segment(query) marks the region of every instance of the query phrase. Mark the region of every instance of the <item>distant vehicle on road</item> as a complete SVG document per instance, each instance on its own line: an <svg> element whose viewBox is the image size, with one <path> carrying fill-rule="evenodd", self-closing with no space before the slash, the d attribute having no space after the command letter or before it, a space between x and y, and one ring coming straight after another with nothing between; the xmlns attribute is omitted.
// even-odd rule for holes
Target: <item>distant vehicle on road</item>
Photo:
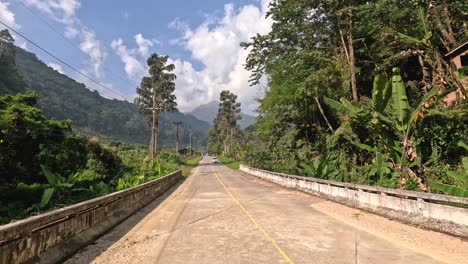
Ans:
<svg viewBox="0 0 468 264"><path fill-rule="evenodd" d="M212 157L214 163L215 162L219 162L218 158L216 157Z"/></svg>

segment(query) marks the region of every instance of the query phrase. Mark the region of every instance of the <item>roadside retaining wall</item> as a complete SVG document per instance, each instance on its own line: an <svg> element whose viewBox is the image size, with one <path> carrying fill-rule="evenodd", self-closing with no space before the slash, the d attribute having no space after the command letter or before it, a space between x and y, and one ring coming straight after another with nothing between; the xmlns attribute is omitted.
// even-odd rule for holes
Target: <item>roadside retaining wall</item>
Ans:
<svg viewBox="0 0 468 264"><path fill-rule="evenodd" d="M331 200L378 214L383 216L419 226L454 235L468 238L468 198L450 196L403 190L378 187L347 183L318 179L314 178L283 174L254 168L243 165L240 165L240 170L271 182L290 188L313 194Z"/></svg>
<svg viewBox="0 0 468 264"><path fill-rule="evenodd" d="M9 224L0 226L0 263L30 263L34 262L47 263L57 263L97 238L138 210L165 192L182 178L181 170L164 177L124 190L59 209Z"/></svg>

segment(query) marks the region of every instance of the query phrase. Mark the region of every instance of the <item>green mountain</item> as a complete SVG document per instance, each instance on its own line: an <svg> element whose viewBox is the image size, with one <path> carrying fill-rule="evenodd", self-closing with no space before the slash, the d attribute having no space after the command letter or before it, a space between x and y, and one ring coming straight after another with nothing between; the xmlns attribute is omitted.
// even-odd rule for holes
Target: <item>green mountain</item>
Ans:
<svg viewBox="0 0 468 264"><path fill-rule="evenodd" d="M204 121L208 123L212 126L213 125L213 121L216 116L218 112L219 106L219 102L215 101L213 101L206 104L201 105L196 108L189 113L194 116L198 119ZM255 117L248 115L244 113L241 113L241 120L238 121L239 125L242 129L244 129L251 125L255 123Z"/></svg>
<svg viewBox="0 0 468 264"><path fill-rule="evenodd" d="M150 137L150 131L139 113L135 104L125 101L104 98L98 92L87 89L85 85L77 82L67 76L56 71L37 58L35 54L26 51L16 46L16 67L25 84L25 88L19 88L6 90L6 86L0 85L0 94L20 92L30 89L36 90L40 97L38 104L48 118L63 119L71 119L75 131L83 134L103 136L111 139L134 143L148 144ZM177 112L173 113L162 113L160 120L160 146L175 146L175 130L172 125L173 121L181 121L183 125L179 135L183 146L189 143L189 131L193 130L193 135L196 139L195 143L199 145L206 145L207 139L207 132L210 127L209 123L196 119L193 115Z"/></svg>

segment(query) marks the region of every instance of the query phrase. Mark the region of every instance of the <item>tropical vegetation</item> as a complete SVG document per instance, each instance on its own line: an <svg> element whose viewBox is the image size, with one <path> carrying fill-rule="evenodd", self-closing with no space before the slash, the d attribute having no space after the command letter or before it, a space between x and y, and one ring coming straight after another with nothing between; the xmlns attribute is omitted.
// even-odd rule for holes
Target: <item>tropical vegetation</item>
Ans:
<svg viewBox="0 0 468 264"><path fill-rule="evenodd" d="M341 181L463 196L467 196L466 162L468 137L468 125L465 68L457 69L445 54L467 42L466 15L466 2L455 0L402 1L272 0L267 16L273 20L272 31L264 35L258 35L241 45L250 51L244 67L252 72L251 81L254 85L266 80L269 87L259 102L257 122L235 138L240 147L228 151L218 148L213 150L252 166L275 171ZM219 135L211 133L209 142L216 142Z"/></svg>
<svg viewBox="0 0 468 264"><path fill-rule="evenodd" d="M151 156L147 147L143 145L112 140L112 137L103 137L100 133L96 133L99 137L75 127L71 119L75 119L82 112L86 112L88 123L93 118L99 118L99 112L95 113L86 104L79 106L82 101L78 100L78 105L74 105L73 98L92 98L91 103L108 105L126 106L130 112L134 110L138 119L137 106L126 102L105 99L83 87L78 87L67 101L55 106L69 106L73 109L78 109L79 113L65 111L60 114L60 120L50 117L51 107L43 107L44 103L53 105L57 98L49 94L44 98L43 88L52 83L46 82L35 83L31 80L41 80L41 70L46 70L46 76L59 77L53 83L54 89L58 87L56 82L65 85L56 91L68 93L67 89L77 88L73 81L66 76L56 73L50 74L52 70L40 62L40 67L24 75L19 74L23 70L17 66L18 58L15 54L18 49L13 45L14 40L7 31L3 29L0 33L0 89L1 93L0 98L0 223L5 223L49 210L132 187L168 174L182 168L185 176L200 158L185 157L166 149L161 150L157 155ZM173 92L175 87L172 81L175 76L155 71L154 68L167 61L167 57L152 55L148 60L151 77L144 78L142 87L138 89L140 109L144 115L149 106L144 104L147 93L155 94L157 105L161 110L173 110L175 106ZM112 114L113 124L121 119L113 114L122 113L122 108ZM30 89L30 85L43 87L38 90ZM106 117L99 122L105 127ZM169 71L173 66L163 66ZM112 124L105 129L115 129ZM128 125L138 129L138 125Z"/></svg>

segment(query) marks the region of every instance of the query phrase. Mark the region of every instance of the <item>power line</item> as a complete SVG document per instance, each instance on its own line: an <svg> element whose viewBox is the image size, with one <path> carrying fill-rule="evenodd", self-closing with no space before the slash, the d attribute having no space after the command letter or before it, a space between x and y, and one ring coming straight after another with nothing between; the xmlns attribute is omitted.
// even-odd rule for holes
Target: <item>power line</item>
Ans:
<svg viewBox="0 0 468 264"><path fill-rule="evenodd" d="M20 4L32 14L35 16L42 22L46 25L53 31L57 34L69 44L78 50L83 54L90 59L93 59L90 55L82 51L75 43L71 41L60 32L54 27L45 19L26 5L22 0L17 0ZM128 79L123 78L117 74L116 74L111 70L104 65L103 64L103 68L112 75L117 78L130 84L138 86L139 85L135 82L131 81Z"/></svg>
<svg viewBox="0 0 468 264"><path fill-rule="evenodd" d="M60 62L64 65L76 72L87 79L101 87L117 95L118 95L128 101L131 102L132 100L121 94L105 86L87 75L56 56L50 52L46 50L37 44L8 25L1 20L0 19L0 24L4 25L6 27L10 30L18 35L36 47L55 59Z"/></svg>
<svg viewBox="0 0 468 264"><path fill-rule="evenodd" d="M103 90L102 90L97 92L101 95L101 97L111 100L108 98L112 98L112 96L108 94L109 93ZM26 57L30 57L30 53L20 48L16 48L16 52L18 52L18 51ZM45 65L45 63L39 60L38 60L33 59L29 60L41 66ZM104 97L105 96L107 97Z"/></svg>

